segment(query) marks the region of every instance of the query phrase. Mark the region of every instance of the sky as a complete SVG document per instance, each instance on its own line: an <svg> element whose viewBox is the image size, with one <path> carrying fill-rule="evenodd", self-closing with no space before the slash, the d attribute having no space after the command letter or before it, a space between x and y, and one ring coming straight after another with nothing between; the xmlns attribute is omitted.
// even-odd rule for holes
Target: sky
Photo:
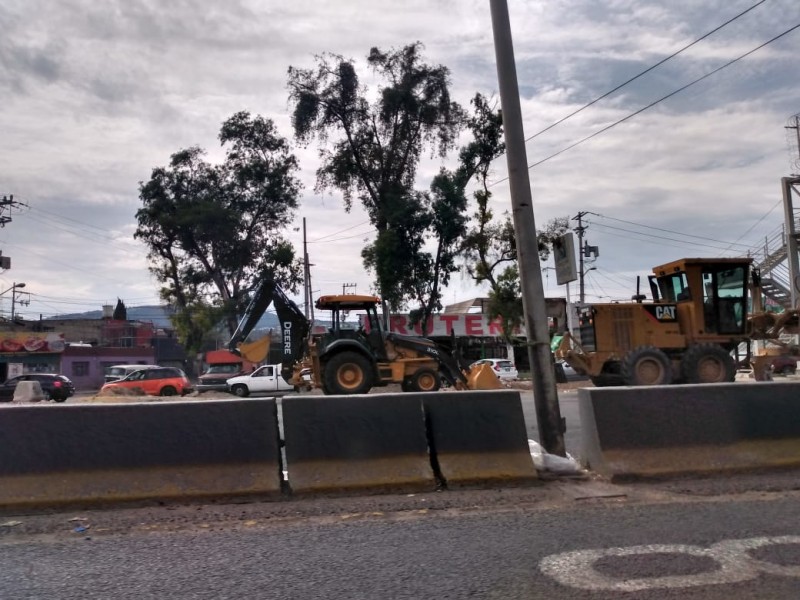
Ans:
<svg viewBox="0 0 800 600"><path fill-rule="evenodd" d="M133 239L141 184L177 150L198 145L216 162L223 156L217 138L221 122L242 109L272 119L283 136L292 141L304 185L290 238L302 254L302 221L305 217L314 295L352 291L371 293L373 277L361 265L360 250L375 234L360 206L347 213L337 192L314 192L318 146L298 147L292 139L287 83L288 67L312 68L315 55L333 53L353 60L364 84L372 82L365 60L371 46L388 49L422 41L426 61L450 68L452 97L466 107L476 92L499 99L489 1L483 0L343 0L336 2L233 0L223 3L206 0L4 0L0 5L0 197L14 196L11 220L0 231L0 252L11 259L11 268L0 273L0 316L9 316L14 295L16 313L30 319L93 310L122 299L128 307L158 304L158 284L149 273L145 245ZM738 256L764 245L782 227L781 178L800 171L796 130L786 129L800 111L800 79L796 78L800 29L794 30L682 91L675 92L800 24L800 1L783 0L508 0L521 100L536 224L541 228L551 219L585 212L586 242L599 248L598 259L586 267L586 301L629 300L638 275L646 276L654 266L687 256ZM542 134L534 135L674 53L756 4L751 11L641 77ZM510 208L505 156L492 165L492 209L499 216ZM486 294L466 277L456 273L444 296L447 304ZM542 264L546 296L566 296L566 286L557 286L552 260ZM449 161L425 160L417 187L426 190L431 176ZM577 282L568 290L575 301Z"/></svg>

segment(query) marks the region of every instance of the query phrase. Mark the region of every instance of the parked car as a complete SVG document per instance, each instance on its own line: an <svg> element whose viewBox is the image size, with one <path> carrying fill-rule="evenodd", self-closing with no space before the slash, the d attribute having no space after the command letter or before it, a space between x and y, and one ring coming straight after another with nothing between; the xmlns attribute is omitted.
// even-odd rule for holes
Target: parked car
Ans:
<svg viewBox="0 0 800 600"><path fill-rule="evenodd" d="M30 373L25 374L9 379L0 386L0 401L8 402L12 401L17 384L21 381L38 381L41 386L45 399L49 400L51 399L57 402L63 402L68 398L73 395L75 390L73 382L66 376L58 374Z"/></svg>
<svg viewBox="0 0 800 600"><path fill-rule="evenodd" d="M253 393L279 393L293 391L297 389L284 380L280 373L281 369L281 364L276 365L265 365L257 369L250 374L234 377L227 380L228 389L232 393L241 397L246 397Z"/></svg>
<svg viewBox="0 0 800 600"><path fill-rule="evenodd" d="M518 377L518 371L512 361L508 359L490 358L474 361L470 366L471 367L483 364L487 364L491 366L498 378L502 380L516 380Z"/></svg>
<svg viewBox="0 0 800 600"><path fill-rule="evenodd" d="M772 370L775 373L788 375L789 374L795 374L797 370L797 365L798 357L790 355L781 355L783 356L778 356L773 359L771 364Z"/></svg>
<svg viewBox="0 0 800 600"><path fill-rule="evenodd" d="M151 367L137 370L120 380L108 383L102 387L101 391L113 388L141 389L146 395L161 396L185 395L193 390L192 386L185 373L180 369L169 367Z"/></svg>
<svg viewBox="0 0 800 600"><path fill-rule="evenodd" d="M225 363L221 364L211 364L203 374L199 376L196 388L198 392L215 390L224 391L228 390L227 380L232 377L242 374L241 363Z"/></svg>
<svg viewBox="0 0 800 600"><path fill-rule="evenodd" d="M588 380L590 378L586 375L582 375L576 372L574 368L564 361L556 361L555 366L556 378L557 382L562 383L574 381Z"/></svg>
<svg viewBox="0 0 800 600"><path fill-rule="evenodd" d="M104 374L104 379L106 383L120 380L126 377L136 371L148 368L155 368L159 365L137 364L123 364L111 366L106 368Z"/></svg>

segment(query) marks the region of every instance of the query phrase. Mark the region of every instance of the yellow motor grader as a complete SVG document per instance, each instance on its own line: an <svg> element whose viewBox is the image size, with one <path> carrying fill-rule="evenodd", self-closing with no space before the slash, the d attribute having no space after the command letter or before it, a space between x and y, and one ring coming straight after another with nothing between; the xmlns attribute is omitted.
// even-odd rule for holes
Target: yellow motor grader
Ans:
<svg viewBox="0 0 800 600"><path fill-rule="evenodd" d="M578 372L589 376L595 385L663 385L673 383L716 383L734 381L738 363L734 357L742 347L747 348L742 364L750 364L757 380L769 379L770 364L776 355L789 354L798 355L798 348L784 341L784 334L798 333L798 311L792 308L779 313L765 312L759 274L752 267L751 258L684 258L654 268L649 279L652 301L637 293L632 302L582 305L578 309L578 334L565 334L554 355L564 360ZM754 342L760 342L760 348L753 349Z"/></svg>

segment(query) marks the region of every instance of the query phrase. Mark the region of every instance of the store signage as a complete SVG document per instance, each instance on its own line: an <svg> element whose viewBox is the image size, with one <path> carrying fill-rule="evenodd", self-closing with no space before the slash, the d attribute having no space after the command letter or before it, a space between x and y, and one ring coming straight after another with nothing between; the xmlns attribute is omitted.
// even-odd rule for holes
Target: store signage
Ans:
<svg viewBox="0 0 800 600"><path fill-rule="evenodd" d="M56 353L63 352L66 345L63 334L53 333L40 334L30 333L22 333L0 332L0 353L27 354Z"/></svg>
<svg viewBox="0 0 800 600"><path fill-rule="evenodd" d="M473 314L442 314L432 315L428 321L426 329L423 333L420 322L412 325L409 315L403 314L392 314L389 319L389 330L394 333L427 337L447 337L453 335L460 337L488 337L501 338L503 334L502 324L499 318L490 321L484 314L475 313ZM516 328L511 335L524 336L524 328Z"/></svg>

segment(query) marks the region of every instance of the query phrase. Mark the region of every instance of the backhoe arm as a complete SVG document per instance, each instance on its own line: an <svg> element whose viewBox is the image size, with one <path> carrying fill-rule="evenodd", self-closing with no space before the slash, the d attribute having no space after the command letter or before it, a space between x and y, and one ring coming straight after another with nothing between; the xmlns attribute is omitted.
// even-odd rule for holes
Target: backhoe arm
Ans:
<svg viewBox="0 0 800 600"><path fill-rule="evenodd" d="M239 345L244 341L273 302L280 322L281 338L280 342L281 352L281 362L285 369L301 358L305 349L303 343L306 339L310 330L310 323L302 312L296 305L272 279L266 279L259 286L253 296L228 344L228 350L239 355Z"/></svg>

